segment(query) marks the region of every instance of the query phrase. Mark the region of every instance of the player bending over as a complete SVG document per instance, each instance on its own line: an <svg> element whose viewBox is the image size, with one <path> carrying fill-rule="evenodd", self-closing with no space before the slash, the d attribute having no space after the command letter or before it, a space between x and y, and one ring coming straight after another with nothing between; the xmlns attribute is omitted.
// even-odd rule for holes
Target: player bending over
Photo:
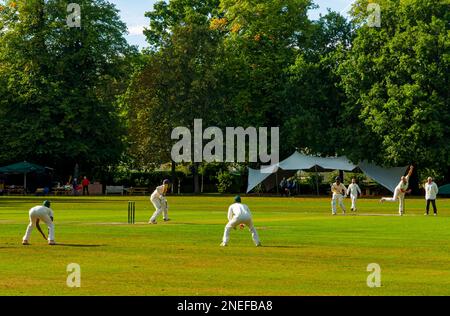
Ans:
<svg viewBox="0 0 450 316"><path fill-rule="evenodd" d="M336 182L331 185L332 199L331 205L332 207L332 215L336 215L337 209L337 204L336 206L337 202L342 209L344 216L346 211L343 201L345 195L347 190L345 186L341 183L341 181L340 177L335 177Z"/></svg>
<svg viewBox="0 0 450 316"><path fill-rule="evenodd" d="M168 214L168 205L167 200L165 197L168 191L170 182L168 179L165 179L162 185L157 187L150 197L150 201L151 201L156 210L152 216L149 221L149 224L157 224L156 219L162 212L163 214L163 220L165 221L169 221Z"/></svg>
<svg viewBox="0 0 450 316"><path fill-rule="evenodd" d="M43 204L43 206L36 206L30 209L29 214L30 223L29 224L22 242L23 245L29 245L29 241L30 237L32 231L35 226L45 239L47 240L47 238L43 232L39 224L41 221L45 222L48 227L49 234L48 237L48 245L55 245L54 236L53 212L50 207L51 203L47 199Z"/></svg>
<svg viewBox="0 0 450 316"><path fill-rule="evenodd" d="M408 190L409 180L414 168L413 166L410 166L409 170L407 175L401 177L401 180L394 190L394 195L392 198L382 197L380 201L380 202L384 202L386 201L391 202L395 202L399 199L399 214L401 217L404 213L404 202L405 194L411 192L411 190Z"/></svg>
<svg viewBox="0 0 450 316"><path fill-rule="evenodd" d="M352 178L352 182L349 186L346 192L347 195L350 195L352 204L351 206L351 210L352 212L356 212L357 209L356 204L358 196L358 194L361 195L361 190L357 183L355 178Z"/></svg>
<svg viewBox="0 0 450 316"><path fill-rule="evenodd" d="M252 234L253 241L257 247L261 246L258 234L253 224L252 217L251 213L247 205L241 203L241 199L240 196L236 196L234 200L236 202L230 206L228 210L228 219L229 221L225 228L223 239L221 246L227 246L229 241L230 233L231 229L235 229L239 224L243 229L243 225L247 225Z"/></svg>

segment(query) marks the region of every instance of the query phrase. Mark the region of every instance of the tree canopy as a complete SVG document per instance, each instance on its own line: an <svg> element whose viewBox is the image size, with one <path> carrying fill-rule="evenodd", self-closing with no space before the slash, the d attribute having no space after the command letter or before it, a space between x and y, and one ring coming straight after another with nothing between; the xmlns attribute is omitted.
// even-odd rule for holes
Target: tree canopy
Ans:
<svg viewBox="0 0 450 316"><path fill-rule="evenodd" d="M99 0L86 0L78 1L82 9L82 28L69 27L66 22L68 4L64 1L22 0L20 1L4 1L0 15L0 129L2 133L2 141L0 145L0 161L4 163L27 159L55 167L61 172L73 169L74 163L79 162L89 168L102 166L118 161L123 150L122 139L125 131L119 117L116 105L116 97L125 89L130 57L137 51L128 45L124 37L126 33L126 26L119 18L117 9L107 1Z"/></svg>
<svg viewBox="0 0 450 316"><path fill-rule="evenodd" d="M347 153L353 160L364 159L372 159L382 164L393 165L401 165L411 163L445 172L450 167L450 145L448 141L450 134L449 79L450 44L449 29L450 14L448 1L436 1L420 0L400 1L385 0L376 2L381 6L381 27L370 27L364 24L357 28L352 47L339 70L341 82L347 97L343 119L351 123L346 127ZM353 9L353 14L356 22L362 23L367 16L366 8L369 1L357 1Z"/></svg>
<svg viewBox="0 0 450 316"><path fill-rule="evenodd" d="M0 4L0 128L2 132L0 147L0 162L7 163L27 159L68 170L77 162L94 166L109 167L121 162L135 169L150 169L171 161L172 129L182 125L192 130L195 119L203 119L203 127L279 127L281 159L295 151L322 156L346 155L354 162L368 160L387 166L414 164L421 168L450 176L449 46L449 5L447 0L379 0L381 25L369 24L371 1L358 0L353 4L350 20L331 10L316 20L309 19L308 11L316 7L312 0L242 0L175 0L158 2L144 15L151 20L144 31L149 47L139 52L125 41L126 28L114 6L105 0L79 0L82 10L81 27L69 27L66 22L68 2L53 0L2 0ZM194 163L192 171L197 172L199 165Z"/></svg>

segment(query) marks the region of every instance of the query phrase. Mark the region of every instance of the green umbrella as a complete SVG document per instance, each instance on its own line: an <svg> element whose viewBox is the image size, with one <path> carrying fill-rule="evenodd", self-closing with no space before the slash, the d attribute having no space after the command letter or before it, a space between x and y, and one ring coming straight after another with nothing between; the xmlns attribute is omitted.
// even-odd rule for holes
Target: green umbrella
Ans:
<svg viewBox="0 0 450 316"><path fill-rule="evenodd" d="M3 167L0 167L0 173L7 174L23 174L24 176L24 188L26 192L26 177L27 173L31 172L44 173L45 171L45 167L35 164L24 161Z"/></svg>

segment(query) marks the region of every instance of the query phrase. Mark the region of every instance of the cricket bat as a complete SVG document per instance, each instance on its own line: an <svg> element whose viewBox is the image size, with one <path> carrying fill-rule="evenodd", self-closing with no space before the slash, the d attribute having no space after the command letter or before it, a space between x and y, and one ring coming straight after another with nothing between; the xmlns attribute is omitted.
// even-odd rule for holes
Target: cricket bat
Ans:
<svg viewBox="0 0 450 316"><path fill-rule="evenodd" d="M41 234L46 241L47 239L47 238L43 231L42 230L38 222L36 223L36 227Z"/></svg>

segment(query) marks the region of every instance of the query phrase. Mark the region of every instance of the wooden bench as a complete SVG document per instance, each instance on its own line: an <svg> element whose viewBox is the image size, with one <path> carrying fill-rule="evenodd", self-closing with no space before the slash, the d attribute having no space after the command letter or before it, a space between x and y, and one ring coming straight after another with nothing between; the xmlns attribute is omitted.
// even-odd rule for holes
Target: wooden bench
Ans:
<svg viewBox="0 0 450 316"><path fill-rule="evenodd" d="M52 192L53 192L55 196L60 195L68 195L72 194L73 191L71 187L54 187L53 189L52 187Z"/></svg>
<svg viewBox="0 0 450 316"><path fill-rule="evenodd" d="M6 192L9 194L13 194L24 195L25 193L25 189L23 187L17 186L6 187Z"/></svg>
<svg viewBox="0 0 450 316"><path fill-rule="evenodd" d="M132 187L127 190L128 195L145 195L149 193L149 189L144 187Z"/></svg>
<svg viewBox="0 0 450 316"><path fill-rule="evenodd" d="M49 194L49 189L47 188L37 188L35 192L35 195L38 196L44 196Z"/></svg>
<svg viewBox="0 0 450 316"><path fill-rule="evenodd" d="M124 191L124 186L106 186L105 195L112 194L118 194L123 195Z"/></svg>

